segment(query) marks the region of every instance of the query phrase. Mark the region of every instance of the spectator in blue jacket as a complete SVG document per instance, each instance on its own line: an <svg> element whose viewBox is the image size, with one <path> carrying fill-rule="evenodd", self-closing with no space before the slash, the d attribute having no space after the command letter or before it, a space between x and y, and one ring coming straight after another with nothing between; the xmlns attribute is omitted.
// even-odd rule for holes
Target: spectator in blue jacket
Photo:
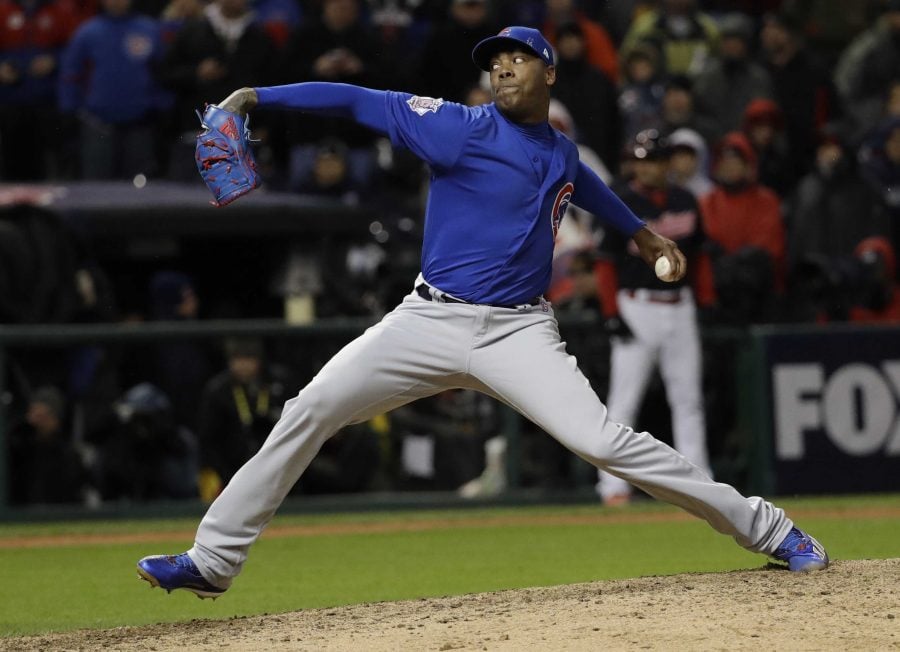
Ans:
<svg viewBox="0 0 900 652"><path fill-rule="evenodd" d="M156 171L154 126L159 106L163 99L155 78L154 68L162 55L159 28L156 19L132 13L131 0L102 0L103 13L83 24L76 32L62 57L59 96L60 107L63 112L78 115L80 126L80 155L82 176L88 179L131 178L138 174L153 175Z"/></svg>

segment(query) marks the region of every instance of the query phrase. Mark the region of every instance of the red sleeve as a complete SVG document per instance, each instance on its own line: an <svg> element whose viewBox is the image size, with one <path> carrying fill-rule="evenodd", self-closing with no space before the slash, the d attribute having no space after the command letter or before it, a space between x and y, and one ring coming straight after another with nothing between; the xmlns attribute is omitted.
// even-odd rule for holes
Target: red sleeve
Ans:
<svg viewBox="0 0 900 652"><path fill-rule="evenodd" d="M614 263L610 260L601 259L596 262L594 268L594 275L597 287L598 294L602 305L603 317L608 318L619 314L616 295L617 295L618 285L617 271Z"/></svg>

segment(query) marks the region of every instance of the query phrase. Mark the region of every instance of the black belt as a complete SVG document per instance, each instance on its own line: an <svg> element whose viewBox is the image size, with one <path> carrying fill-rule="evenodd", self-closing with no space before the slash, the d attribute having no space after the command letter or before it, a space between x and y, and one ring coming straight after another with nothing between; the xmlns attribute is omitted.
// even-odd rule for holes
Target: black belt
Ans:
<svg viewBox="0 0 900 652"><path fill-rule="evenodd" d="M652 303L677 304L681 302L683 298L680 290L671 290L628 289L624 291L630 298L638 298Z"/></svg>
<svg viewBox="0 0 900 652"><path fill-rule="evenodd" d="M542 297L536 297L528 301L521 304L513 305L488 303L476 304L453 297L446 294L442 294L440 299L435 298L431 293L428 285L424 283L417 286L415 289L418 295L424 299L431 301L436 301L441 302L474 305L487 305L493 307L512 309L517 309L523 305L535 306L540 305L542 301Z"/></svg>

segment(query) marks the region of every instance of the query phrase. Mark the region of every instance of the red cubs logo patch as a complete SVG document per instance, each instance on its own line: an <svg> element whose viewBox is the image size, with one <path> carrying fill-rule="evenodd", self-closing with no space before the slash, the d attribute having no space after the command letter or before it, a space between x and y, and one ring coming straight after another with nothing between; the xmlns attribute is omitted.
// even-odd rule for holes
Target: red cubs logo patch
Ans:
<svg viewBox="0 0 900 652"><path fill-rule="evenodd" d="M554 239L557 234L560 224L565 214L567 208L571 200L574 190L574 184L568 181L559 191L555 199L551 215L551 226Z"/></svg>
<svg viewBox="0 0 900 652"><path fill-rule="evenodd" d="M237 127L234 121L233 117L229 116L226 122L221 126L220 131L226 136L232 139L238 139L238 132Z"/></svg>

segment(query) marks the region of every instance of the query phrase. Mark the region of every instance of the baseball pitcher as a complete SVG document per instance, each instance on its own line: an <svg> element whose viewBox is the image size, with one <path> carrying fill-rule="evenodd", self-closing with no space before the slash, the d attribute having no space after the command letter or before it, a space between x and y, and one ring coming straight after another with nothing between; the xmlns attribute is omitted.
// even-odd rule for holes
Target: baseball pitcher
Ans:
<svg viewBox="0 0 900 652"><path fill-rule="evenodd" d="M561 341L552 306L542 296L549 283L554 236L570 201L594 214L633 240L643 261L652 267L661 255L670 261L673 279L681 279L687 270L684 255L672 241L648 229L593 172L579 162L576 146L547 123L550 89L557 78L552 48L539 31L524 27L510 27L476 45L472 60L490 75L493 103L473 107L397 92L382 92L349 85L316 82L235 91L220 106L241 116L251 109L286 109L346 116L389 137L395 146L408 148L431 166L431 186L426 211L421 272L407 297L379 323L342 349L297 396L285 404L283 415L260 450L234 476L201 520L192 549L179 555L156 555L138 561L138 575L165 590L186 589L202 597L215 597L226 591L240 572L251 547L324 442L340 428L449 388L478 390L514 408L588 462L702 518L749 550L771 555L797 571L826 568L829 560L822 546L793 525L782 509L758 497L745 498L730 486L715 482L701 469L652 436L613 421Z"/></svg>

